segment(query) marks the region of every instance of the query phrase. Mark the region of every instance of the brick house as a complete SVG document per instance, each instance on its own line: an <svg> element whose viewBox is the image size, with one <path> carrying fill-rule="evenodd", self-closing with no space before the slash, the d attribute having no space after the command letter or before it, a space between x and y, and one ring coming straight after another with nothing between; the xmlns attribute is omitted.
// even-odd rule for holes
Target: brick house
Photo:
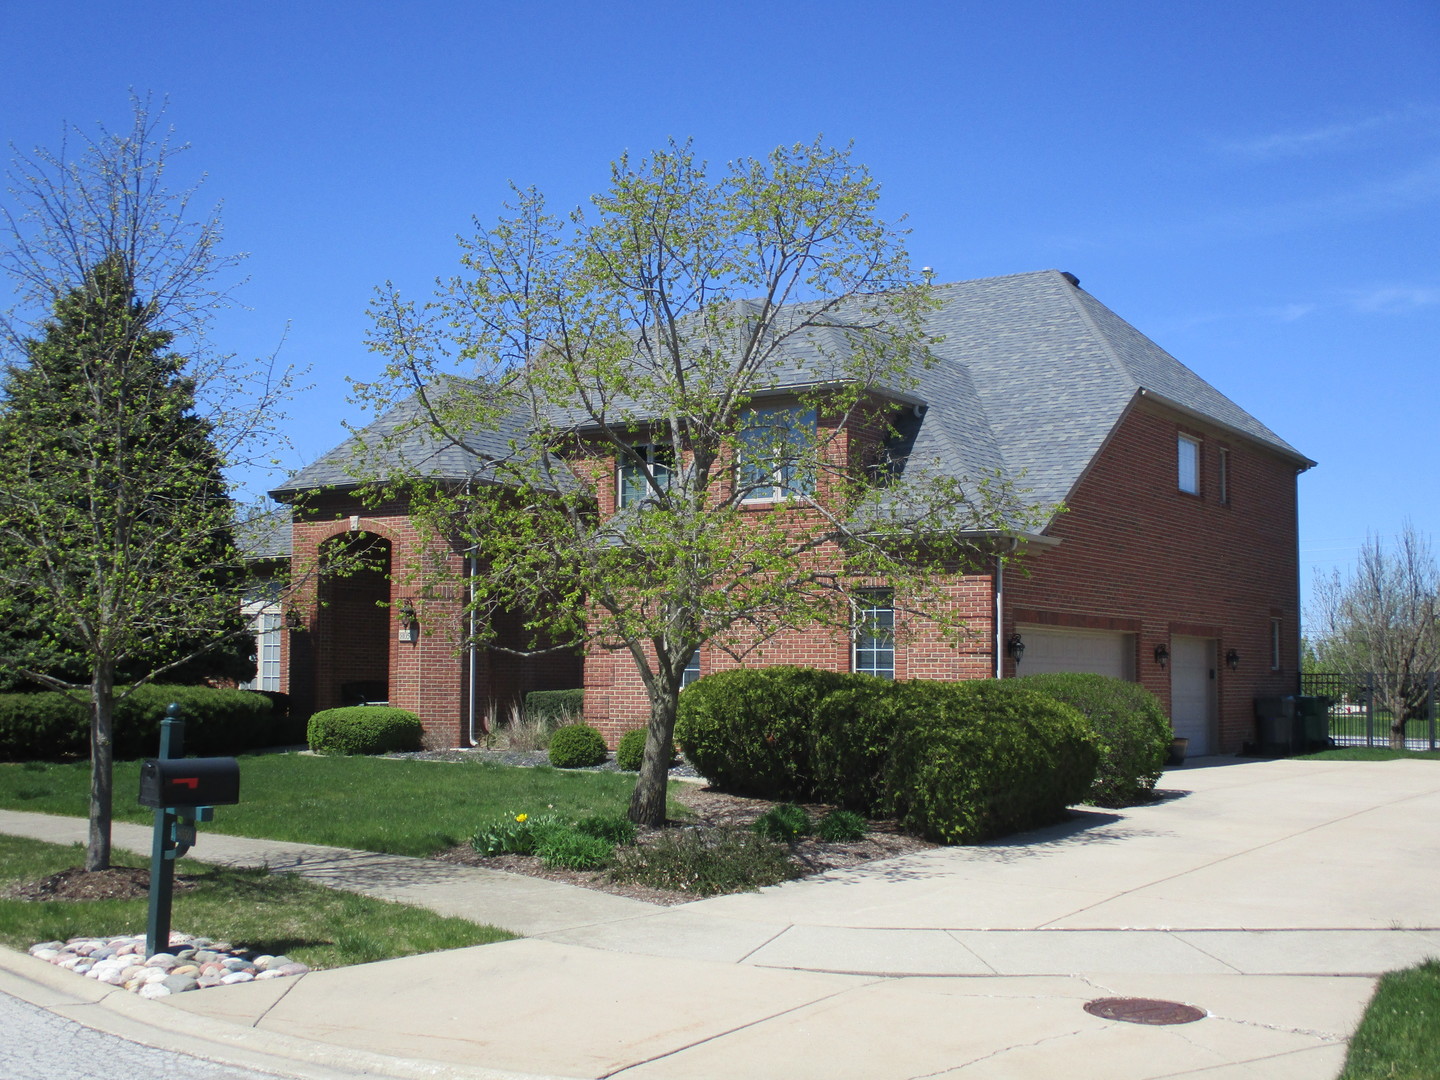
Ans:
<svg viewBox="0 0 1440 1080"><path fill-rule="evenodd" d="M996 537L996 551L1022 549L1023 573L996 556L982 572L957 575L944 589L969 629L959 645L917 632L892 642L882 634L799 631L772 640L750 663L798 663L905 678L963 679L1068 670L1097 671L1137 681L1160 696L1193 754L1236 751L1254 737L1253 698L1296 691L1300 632L1295 478L1315 464L1085 292L1071 274L1046 271L934 287L940 305L928 318L939 363L893 401L905 458L939 462L959 476L992 469L1021 479L1035 502L1068 507L1035 534ZM628 656L591 647L586 654L517 661L495 651L457 652L461 596L430 598L424 634L407 614L410 598L397 570L419 556L415 531L401 502L366 509L350 471L357 444L351 439L272 493L295 507L291 544L297 565L312 566L330 545L363 546L374 554L374 571L302 589L292 601L288 622L309 632L285 635L283 668L296 708L317 708L378 697L419 712L435 744L462 745L477 728L486 709L534 689L585 685L587 718L611 739L645 721L645 696ZM383 451L456 483L474 475L474 461L504 454L508 432L477 432L463 449L412 437ZM883 626L892 615L883 589L856 625ZM697 677L734 662L703 646L691 663ZM361 433L368 446L405 419L404 405ZM600 513L612 513L625 481L597 486ZM443 552L457 572L476 572L467 552Z"/></svg>

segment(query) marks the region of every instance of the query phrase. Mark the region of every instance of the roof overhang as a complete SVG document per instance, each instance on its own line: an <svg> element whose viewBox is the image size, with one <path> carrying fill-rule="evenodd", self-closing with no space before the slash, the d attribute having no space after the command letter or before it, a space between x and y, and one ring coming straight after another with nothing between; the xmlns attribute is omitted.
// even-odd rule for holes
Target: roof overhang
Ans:
<svg viewBox="0 0 1440 1080"><path fill-rule="evenodd" d="M1299 471L1305 471L1316 466L1317 462L1289 448L1257 438L1254 434L1225 423L1210 415L1188 407L1143 386L1136 391L1138 396L1158 403L1208 426L1219 428L1234 436L1266 449L1293 462Z"/></svg>

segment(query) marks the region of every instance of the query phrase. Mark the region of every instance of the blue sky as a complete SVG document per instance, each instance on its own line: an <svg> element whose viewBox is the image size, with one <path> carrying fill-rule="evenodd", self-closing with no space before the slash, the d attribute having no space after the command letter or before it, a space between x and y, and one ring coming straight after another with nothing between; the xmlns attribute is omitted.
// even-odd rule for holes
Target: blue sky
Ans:
<svg viewBox="0 0 1440 1080"><path fill-rule="evenodd" d="M717 162L817 136L848 142L883 184L885 214L907 215L913 259L947 281L1056 267L1078 274L1084 287L1321 464L1300 479L1303 580L1316 568L1349 563L1367 532L1393 534L1407 518L1440 541L1436 412L1440 373L1440 8L1433 0L990 3L483 3L188 3L0 0L0 143L56 146L63 124L126 126L129 89L169 98L168 119L192 148L181 162L207 177L207 197L221 201L229 247L249 252L242 303L217 323L217 343L244 355L268 354L285 335L283 359L309 369L311 387L292 403L286 465L299 468L344 438L343 421L365 418L348 400L346 377L369 378L378 362L363 346L370 292L388 279L415 295L455 266L454 235L497 214L510 181L539 186L557 207L573 206L604 184L611 159L692 135L699 154Z"/></svg>

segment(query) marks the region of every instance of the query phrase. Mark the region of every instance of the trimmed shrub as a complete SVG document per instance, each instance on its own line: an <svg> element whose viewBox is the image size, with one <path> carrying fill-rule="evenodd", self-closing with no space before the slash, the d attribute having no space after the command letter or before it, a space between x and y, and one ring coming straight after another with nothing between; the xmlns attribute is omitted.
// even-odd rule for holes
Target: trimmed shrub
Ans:
<svg viewBox="0 0 1440 1080"><path fill-rule="evenodd" d="M525 719L532 723L552 727L571 723L583 716L583 688L568 690L532 691L525 696L524 709Z"/></svg>
<svg viewBox="0 0 1440 1080"><path fill-rule="evenodd" d="M817 718L823 701L858 676L793 667L775 667L760 669L737 669L715 673L697 681L680 696L675 735L687 758L714 786L726 791L772 799L826 799L816 791L815 756Z"/></svg>
<svg viewBox="0 0 1440 1080"><path fill-rule="evenodd" d="M381 754L393 751L414 751L420 749L423 730L419 718L407 710L384 706L349 706L317 712L310 717L307 732L309 748L318 752L341 754Z"/></svg>
<svg viewBox="0 0 1440 1080"><path fill-rule="evenodd" d="M584 724L575 724L557 729L550 739L549 758L551 765L561 768L578 768L598 765L606 760L607 749L603 738L596 729Z"/></svg>
<svg viewBox="0 0 1440 1080"><path fill-rule="evenodd" d="M186 724L185 751L194 755L234 754L271 744L274 727L271 702L261 693L221 688L145 684L116 704L114 718L114 753L117 760L152 756L157 752L160 723L170 702L176 703ZM89 706L59 692L0 695L0 760L53 759L89 756Z"/></svg>
<svg viewBox="0 0 1440 1080"><path fill-rule="evenodd" d="M1098 674L1050 673L1022 677L1016 683L1037 690L1077 709L1088 720L1099 741L1099 764L1087 798L1092 804L1107 807L1124 807L1148 800L1162 772L1172 737L1171 725L1158 698L1138 684Z"/></svg>
<svg viewBox="0 0 1440 1080"><path fill-rule="evenodd" d="M815 830L816 836L823 841L832 843L851 842L862 840L868 831L868 822L860 814L844 809L838 809L832 811L820 820Z"/></svg>
<svg viewBox="0 0 1440 1080"><path fill-rule="evenodd" d="M647 729L642 727L626 732L621 738L616 751L616 763L621 770L634 772L639 770L642 764L648 733Z"/></svg>
<svg viewBox="0 0 1440 1080"><path fill-rule="evenodd" d="M795 878L802 872L778 845L742 828L716 828L702 832L698 830L667 831L650 844L616 850L616 867L609 874L613 880L705 896L742 891L749 891Z"/></svg>
<svg viewBox="0 0 1440 1080"><path fill-rule="evenodd" d="M582 819L576 823L575 829L580 833L607 841L612 845L623 846L633 845L636 841L637 832L634 823L622 815L607 815L595 814Z"/></svg>
<svg viewBox="0 0 1440 1080"><path fill-rule="evenodd" d="M801 807L792 803L786 803L774 807L762 814L752 825L753 832L777 842L788 843L808 833L812 826L809 814Z"/></svg>
<svg viewBox="0 0 1440 1080"><path fill-rule="evenodd" d="M546 867L579 870L599 869L610 864L614 857L614 845L604 839L573 830L557 830L547 834L538 840L535 851Z"/></svg>
<svg viewBox="0 0 1440 1080"><path fill-rule="evenodd" d="M938 843L976 843L1004 834L1045 825L1062 818L1066 807L1084 800L1093 778L1098 755L1096 740L1084 718L1074 709L1012 680L977 680L955 683L919 681L896 684L903 724L888 770L887 791L892 807L907 828Z"/></svg>

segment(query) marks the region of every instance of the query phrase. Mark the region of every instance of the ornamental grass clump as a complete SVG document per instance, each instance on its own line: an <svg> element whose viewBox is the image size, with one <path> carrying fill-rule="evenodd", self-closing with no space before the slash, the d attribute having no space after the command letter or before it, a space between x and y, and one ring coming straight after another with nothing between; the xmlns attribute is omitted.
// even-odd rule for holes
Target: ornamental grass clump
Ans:
<svg viewBox="0 0 1440 1080"><path fill-rule="evenodd" d="M868 822L860 814L844 809L838 809L832 811L819 821L814 834L821 840L828 843L841 843L858 841L864 838L868 830Z"/></svg>
<svg viewBox="0 0 1440 1080"><path fill-rule="evenodd" d="M752 830L759 835L771 840L782 843L789 843L809 833L812 827L811 817L805 809L792 803L785 803L774 807L762 814L751 826Z"/></svg>
<svg viewBox="0 0 1440 1080"><path fill-rule="evenodd" d="M546 867L576 870L592 870L604 868L613 861L615 846L607 840L572 829L561 829L544 834L536 844L535 851Z"/></svg>
<svg viewBox="0 0 1440 1080"><path fill-rule="evenodd" d="M548 754L551 765L560 768L581 768L594 766L605 762L608 753L603 737L596 729L584 724L575 724L557 729L551 737Z"/></svg>
<svg viewBox="0 0 1440 1080"><path fill-rule="evenodd" d="M705 896L754 890L798 877L801 871L780 846L746 829L729 827L706 830L689 829L663 832L653 843L615 851L616 864L609 874L614 881Z"/></svg>

